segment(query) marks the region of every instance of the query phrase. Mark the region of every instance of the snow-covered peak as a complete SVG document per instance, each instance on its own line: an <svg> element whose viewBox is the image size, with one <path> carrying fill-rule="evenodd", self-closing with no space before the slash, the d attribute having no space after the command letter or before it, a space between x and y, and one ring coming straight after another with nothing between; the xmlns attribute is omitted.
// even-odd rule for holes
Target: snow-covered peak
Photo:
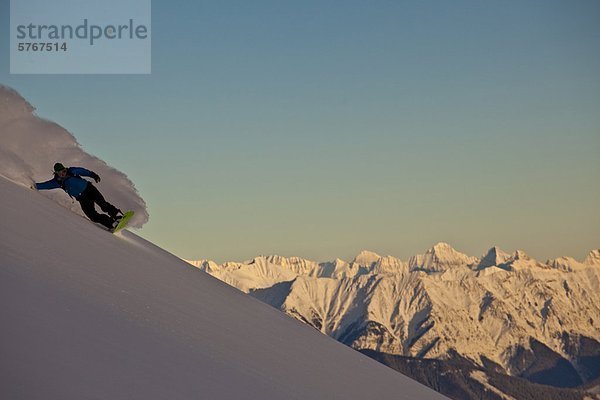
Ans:
<svg viewBox="0 0 600 400"><path fill-rule="evenodd" d="M197 268L203 271L211 274L216 273L219 269L219 265L213 261L209 260L194 260L196 261L183 260L191 264Z"/></svg>
<svg viewBox="0 0 600 400"><path fill-rule="evenodd" d="M333 262L334 265L339 266L346 266L348 264L345 260L338 258L336 258Z"/></svg>
<svg viewBox="0 0 600 400"><path fill-rule="evenodd" d="M548 260L546 264L553 268L565 271L573 271L579 268L585 267L585 266L571 257L564 256L552 260Z"/></svg>
<svg viewBox="0 0 600 400"><path fill-rule="evenodd" d="M289 269L273 263L268 260L266 256L258 256L251 260L243 262L226 262L219 267L215 267L211 273L208 269L203 269L206 264L212 269L215 263L209 264L205 261L200 264L200 268L229 284L245 292L256 289L266 288L278 283L292 281L299 275ZM192 262L193 266L197 263Z"/></svg>
<svg viewBox="0 0 600 400"><path fill-rule="evenodd" d="M449 252L454 251L454 248L452 246L445 242L437 242L431 249L431 250L439 253L445 252Z"/></svg>
<svg viewBox="0 0 600 400"><path fill-rule="evenodd" d="M584 264L591 265L600 265L600 249L595 249L590 252L584 261Z"/></svg>
<svg viewBox="0 0 600 400"><path fill-rule="evenodd" d="M272 264L278 265L293 272L298 275L316 276L318 273L319 266L316 262L302 258L298 257L285 257L277 255L268 255L270 256L263 257L266 261Z"/></svg>
<svg viewBox="0 0 600 400"><path fill-rule="evenodd" d="M330 262L326 262L319 264L318 277L321 277L339 279L345 277L351 277L355 275L357 268L353 269L351 268L349 263L337 257L334 261Z"/></svg>
<svg viewBox="0 0 600 400"><path fill-rule="evenodd" d="M381 258L373 265L372 273L379 274L392 274L405 273L409 271L408 264L404 262L399 259L392 256L386 256Z"/></svg>
<svg viewBox="0 0 600 400"><path fill-rule="evenodd" d="M492 266L496 266L504 264L511 258L511 255L503 251L499 247L495 246L490 248L486 254L482 258L478 266L478 269L482 269L487 268Z"/></svg>
<svg viewBox="0 0 600 400"><path fill-rule="evenodd" d="M524 261L527 260L531 260L531 257L528 255L522 250L516 250L512 258L515 260L520 260Z"/></svg>
<svg viewBox="0 0 600 400"><path fill-rule="evenodd" d="M375 263L382 257L376 253L367 250L363 250L354 258L353 263L359 265L367 267L373 266L371 265Z"/></svg>
<svg viewBox="0 0 600 400"><path fill-rule="evenodd" d="M511 269L520 270L530 268L539 268L548 269L550 266L546 264L542 263L531 257L522 250L516 250L510 258L507 263Z"/></svg>
<svg viewBox="0 0 600 400"><path fill-rule="evenodd" d="M412 270L417 269L434 272L439 271L443 271L449 268L461 266L467 266L477 263L479 258L466 255L457 251L448 244L443 242L439 242L422 255L413 256L409 261L409 266Z"/></svg>

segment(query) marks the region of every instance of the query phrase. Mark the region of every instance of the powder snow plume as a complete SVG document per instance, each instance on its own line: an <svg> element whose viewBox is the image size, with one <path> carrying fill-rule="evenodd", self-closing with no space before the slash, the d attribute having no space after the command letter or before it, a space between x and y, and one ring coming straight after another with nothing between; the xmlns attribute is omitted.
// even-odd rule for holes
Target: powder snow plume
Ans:
<svg viewBox="0 0 600 400"><path fill-rule="evenodd" d="M52 178L52 169L55 162L60 162L67 166L84 167L97 173L103 179L96 185L107 200L122 210L135 210L135 215L130 223L131 227L140 228L149 218L145 202L140 196L133 183L125 174L113 168L100 159L85 152L72 134L58 124L39 117L35 114L35 108L13 89L0 85L0 175L28 187L34 182L45 181ZM40 192L63 206L83 216L79 203L73 201L64 191L59 189Z"/></svg>

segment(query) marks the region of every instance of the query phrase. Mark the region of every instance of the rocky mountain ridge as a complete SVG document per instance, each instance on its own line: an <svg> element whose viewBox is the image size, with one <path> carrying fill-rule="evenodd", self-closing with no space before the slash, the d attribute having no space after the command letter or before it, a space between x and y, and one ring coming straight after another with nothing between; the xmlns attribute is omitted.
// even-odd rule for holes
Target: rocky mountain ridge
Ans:
<svg viewBox="0 0 600 400"><path fill-rule="evenodd" d="M204 260L192 262L197 267L304 322L326 334L358 350L368 350L405 357L444 360L458 354L482 369L488 361L510 376L532 377L533 382L556 384L555 374L560 368L560 376L570 377L558 386L577 387L600 376L600 304L600 252L594 249L582 263L567 256L541 263L519 250L511 254L494 247L480 258L461 253L445 243L438 243L423 254L412 257L406 262L394 257L363 251L348 263L342 260L320 263L296 257L260 256L246 262L218 264ZM545 360L553 360L551 367L539 367Z"/></svg>

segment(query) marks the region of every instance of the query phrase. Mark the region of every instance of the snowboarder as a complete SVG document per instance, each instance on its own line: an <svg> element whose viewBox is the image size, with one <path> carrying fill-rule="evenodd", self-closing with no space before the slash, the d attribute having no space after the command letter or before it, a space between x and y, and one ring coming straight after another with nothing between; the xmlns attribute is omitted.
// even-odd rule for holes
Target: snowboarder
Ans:
<svg viewBox="0 0 600 400"><path fill-rule="evenodd" d="M66 167L59 162L54 165L54 177L46 182L36 183L31 188L38 190L45 190L61 188L68 194L79 202L84 213L92 221L104 225L108 230L112 231L116 228L123 216L123 212L105 200L103 196L93 184L81 177L91 177L96 183L100 182L100 177L94 172L81 167ZM95 208L95 204L97 204L105 214L98 213Z"/></svg>

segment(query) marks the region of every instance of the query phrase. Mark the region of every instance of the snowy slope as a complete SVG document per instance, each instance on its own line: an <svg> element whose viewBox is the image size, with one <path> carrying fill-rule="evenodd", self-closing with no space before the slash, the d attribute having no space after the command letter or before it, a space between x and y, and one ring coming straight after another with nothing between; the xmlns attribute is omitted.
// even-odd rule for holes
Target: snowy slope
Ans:
<svg viewBox="0 0 600 400"><path fill-rule="evenodd" d="M566 256L543 264L519 250L510 255L495 247L480 259L460 253L445 243L439 243L422 255L413 256L407 263L389 256L383 257L371 252L361 252L350 264L336 259L337 273L336 278L325 278L311 270L303 275L291 270L283 257L262 257L279 263L265 263L258 257L250 264L228 263L221 266L205 261L214 275L228 274L230 281L235 283L237 271L244 270L244 290L344 343L361 350L368 349L393 355L444 359L456 352L482 367L484 358L493 361L511 375L518 376L527 375L537 359L560 360L573 376L572 382L586 382L598 375L599 368L593 364L600 360L600 264L596 249L582 263ZM285 276L291 273L295 275L276 283L272 289L256 285L268 276ZM313 268L323 268L332 263L323 263ZM251 267L262 264L267 270ZM252 283L252 270L257 284Z"/></svg>
<svg viewBox="0 0 600 400"><path fill-rule="evenodd" d="M0 325L0 399L364 399L438 399L442 396L202 272L129 232L115 237L37 193L0 178Z"/></svg>

